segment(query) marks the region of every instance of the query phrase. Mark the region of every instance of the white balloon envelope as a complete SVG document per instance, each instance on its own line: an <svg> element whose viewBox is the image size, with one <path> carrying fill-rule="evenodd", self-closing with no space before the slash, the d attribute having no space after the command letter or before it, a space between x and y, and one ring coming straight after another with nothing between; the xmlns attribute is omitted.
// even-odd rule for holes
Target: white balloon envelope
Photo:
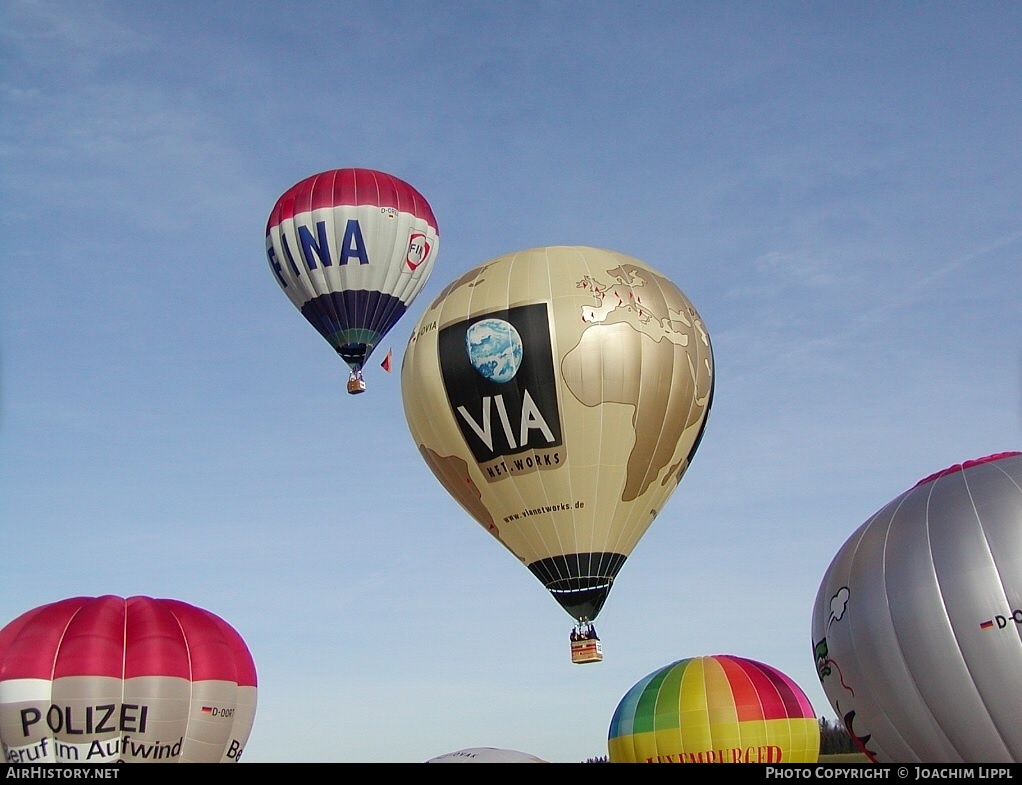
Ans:
<svg viewBox="0 0 1022 785"><path fill-rule="evenodd" d="M519 751L490 747L472 747L448 753L429 759L425 763L544 763L548 762L533 755Z"/></svg>
<svg viewBox="0 0 1022 785"><path fill-rule="evenodd" d="M878 511L844 543L824 575L813 610L812 637L819 678L830 703L865 753L876 762L1022 762L1022 507L1022 453L1012 451L958 464L925 478Z"/></svg>

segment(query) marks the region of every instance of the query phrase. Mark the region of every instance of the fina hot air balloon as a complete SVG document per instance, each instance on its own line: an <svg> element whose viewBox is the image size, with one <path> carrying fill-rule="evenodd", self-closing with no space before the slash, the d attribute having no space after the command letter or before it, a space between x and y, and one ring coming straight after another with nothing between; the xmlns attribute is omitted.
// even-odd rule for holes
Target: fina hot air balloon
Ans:
<svg viewBox="0 0 1022 785"><path fill-rule="evenodd" d="M402 398L410 431L429 468L466 511L532 572L576 623L571 642L574 662L600 662L603 650L592 626L627 558L678 485L699 445L711 405L714 375L710 340L698 312L676 285L643 262L615 251L577 246L533 248L482 263L446 287L415 325L402 365Z"/></svg>
<svg viewBox="0 0 1022 785"><path fill-rule="evenodd" d="M1011 451L957 464L928 477L894 499L861 525L838 551L822 580L812 614L812 638L818 673L827 698L863 751L875 762L1022 762L1022 547L1022 453Z"/></svg>
<svg viewBox="0 0 1022 785"><path fill-rule="evenodd" d="M437 222L428 201L411 185L389 174L369 169L348 168L323 172L299 181L278 199L267 221L266 250L271 272L292 303L350 367L348 393L357 394L366 390L363 369L375 348L405 312L425 284L433 268L439 246ZM389 355L383 366L389 369Z"/></svg>
<svg viewBox="0 0 1022 785"><path fill-rule="evenodd" d="M819 725L807 696L791 679L773 667L750 659L727 655L715 655L679 660L654 672L637 682L623 697L613 715L607 739L611 763L813 763L819 759L820 741Z"/></svg>
<svg viewBox="0 0 1022 785"><path fill-rule="evenodd" d="M106 596L68 598L28 611L0 630L0 738L7 763L72 763L79 764L203 762L239 762L254 721L257 693L255 666L246 644L232 627L212 613L177 600Z"/></svg>

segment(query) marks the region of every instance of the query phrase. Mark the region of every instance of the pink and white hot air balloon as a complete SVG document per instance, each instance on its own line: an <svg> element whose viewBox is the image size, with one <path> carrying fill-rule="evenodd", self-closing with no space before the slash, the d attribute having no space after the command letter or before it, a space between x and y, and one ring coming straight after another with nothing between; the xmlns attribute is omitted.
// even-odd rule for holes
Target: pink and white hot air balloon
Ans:
<svg viewBox="0 0 1022 785"><path fill-rule="evenodd" d="M7 763L48 763L105 764L117 762L238 762L253 726L257 693L256 669L251 654L239 634L218 615L177 600L135 596L127 598L108 596L69 598L27 611L0 630L0 740Z"/></svg>

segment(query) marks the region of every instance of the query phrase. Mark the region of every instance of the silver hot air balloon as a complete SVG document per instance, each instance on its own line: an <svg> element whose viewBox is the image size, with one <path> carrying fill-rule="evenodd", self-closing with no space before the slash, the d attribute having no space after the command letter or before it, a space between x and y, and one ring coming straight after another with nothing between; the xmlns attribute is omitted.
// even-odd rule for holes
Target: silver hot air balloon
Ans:
<svg viewBox="0 0 1022 785"><path fill-rule="evenodd" d="M819 678L830 703L865 753L876 762L1022 762L1022 453L1011 451L957 464L925 478L882 508L859 528L840 549L825 574L812 613L812 639Z"/></svg>

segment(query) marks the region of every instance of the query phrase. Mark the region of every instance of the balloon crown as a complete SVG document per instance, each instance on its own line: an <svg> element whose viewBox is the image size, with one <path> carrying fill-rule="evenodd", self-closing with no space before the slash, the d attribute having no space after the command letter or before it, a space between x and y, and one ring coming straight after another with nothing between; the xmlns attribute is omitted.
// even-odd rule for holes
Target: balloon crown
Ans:
<svg viewBox="0 0 1022 785"><path fill-rule="evenodd" d="M1022 452L1016 451L1007 451L993 454L954 465L940 471L934 473L920 480L914 487L918 487L941 477L982 464L1014 456L1022 455Z"/></svg>

